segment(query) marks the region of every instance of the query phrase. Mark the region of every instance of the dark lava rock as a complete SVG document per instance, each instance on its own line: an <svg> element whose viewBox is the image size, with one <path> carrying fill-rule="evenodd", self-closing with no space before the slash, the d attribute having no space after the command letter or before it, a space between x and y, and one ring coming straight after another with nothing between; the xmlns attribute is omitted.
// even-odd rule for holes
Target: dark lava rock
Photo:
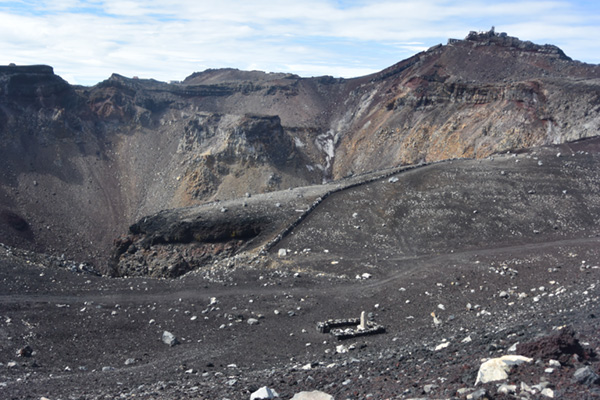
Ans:
<svg viewBox="0 0 600 400"><path fill-rule="evenodd" d="M25 346L17 351L17 355L20 357L31 357L33 353L33 349L29 346Z"/></svg>
<svg viewBox="0 0 600 400"><path fill-rule="evenodd" d="M590 358L593 354L583 348L575 336L576 332L570 327L562 329L558 334L544 337L534 341L517 345L517 353L532 358L545 360L554 359L559 361L563 364L570 364L573 355L577 355L583 359Z"/></svg>

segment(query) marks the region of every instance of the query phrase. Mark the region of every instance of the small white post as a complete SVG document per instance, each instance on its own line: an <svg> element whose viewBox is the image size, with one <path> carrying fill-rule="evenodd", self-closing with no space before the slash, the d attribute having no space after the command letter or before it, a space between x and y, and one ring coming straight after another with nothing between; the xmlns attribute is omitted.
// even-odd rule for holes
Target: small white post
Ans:
<svg viewBox="0 0 600 400"><path fill-rule="evenodd" d="M360 324L358 328L360 330L366 330L367 328L366 319L366 315L365 311L362 311L361 313L360 320Z"/></svg>

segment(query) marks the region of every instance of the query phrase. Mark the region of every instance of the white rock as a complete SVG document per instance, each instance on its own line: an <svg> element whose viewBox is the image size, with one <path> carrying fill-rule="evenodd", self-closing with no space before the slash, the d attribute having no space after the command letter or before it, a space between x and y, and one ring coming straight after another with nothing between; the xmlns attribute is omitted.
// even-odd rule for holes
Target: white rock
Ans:
<svg viewBox="0 0 600 400"><path fill-rule="evenodd" d="M171 333L167 331L164 331L162 335L162 342L170 346L173 346L179 343L176 337Z"/></svg>
<svg viewBox="0 0 600 400"><path fill-rule="evenodd" d="M546 388L542 390L541 393L543 396L551 398L554 398L554 392L553 390L549 388Z"/></svg>
<svg viewBox="0 0 600 400"><path fill-rule="evenodd" d="M445 306L442 304L438 304L438 305L437 307L441 310L445 310Z"/></svg>
<svg viewBox="0 0 600 400"><path fill-rule="evenodd" d="M555 368L561 367L561 365L559 361L557 360L549 360L549 366L552 367L557 367Z"/></svg>
<svg viewBox="0 0 600 400"><path fill-rule="evenodd" d="M364 273L361 275L362 279L370 279L372 275L368 273Z"/></svg>
<svg viewBox="0 0 600 400"><path fill-rule="evenodd" d="M462 340L461 343L468 343L472 342L472 338L469 336L468 336Z"/></svg>
<svg viewBox="0 0 600 400"><path fill-rule="evenodd" d="M255 400L272 399L279 396L277 392L265 386L259 389L251 394L250 400Z"/></svg>
<svg viewBox="0 0 600 400"><path fill-rule="evenodd" d="M344 345L340 345L336 346L336 352L341 354L346 353L349 351L347 347Z"/></svg>
<svg viewBox="0 0 600 400"><path fill-rule="evenodd" d="M308 392L304 391L306 392L301 392L294 395L291 399L292 400L334 400L334 397L326 393L319 391L314 391Z"/></svg>
<svg viewBox="0 0 600 400"><path fill-rule="evenodd" d="M521 364L525 362L530 362L533 360L527 357L516 355L506 355L501 357L488 360L481 365L477 375L475 386L480 383L485 383L503 380L508 378L508 372L512 366Z"/></svg>
<svg viewBox="0 0 600 400"><path fill-rule="evenodd" d="M438 351L448 347L450 344L450 342L446 342L442 343L435 347L435 351Z"/></svg>
<svg viewBox="0 0 600 400"><path fill-rule="evenodd" d="M258 319L253 318L249 318L247 321L248 324L251 325L258 325L259 323Z"/></svg>
<svg viewBox="0 0 600 400"><path fill-rule="evenodd" d="M516 385L513 385L503 384L499 386L497 392L503 394L510 394L515 393L517 388Z"/></svg>
<svg viewBox="0 0 600 400"><path fill-rule="evenodd" d="M287 256L287 250L283 248L282 248L278 250L278 257L283 257Z"/></svg>

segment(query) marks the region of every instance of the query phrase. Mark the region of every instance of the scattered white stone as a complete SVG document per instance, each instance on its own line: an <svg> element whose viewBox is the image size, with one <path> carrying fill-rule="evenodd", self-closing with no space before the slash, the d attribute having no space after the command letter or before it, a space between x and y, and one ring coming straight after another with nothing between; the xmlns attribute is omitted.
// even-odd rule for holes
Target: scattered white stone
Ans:
<svg viewBox="0 0 600 400"><path fill-rule="evenodd" d="M503 384L498 387L497 392L503 394L511 394L516 393L516 389L517 389L516 385L513 385Z"/></svg>
<svg viewBox="0 0 600 400"><path fill-rule="evenodd" d="M470 394L469 393L466 397L467 400L481 400L486 399L487 394L488 394L486 389L482 388L477 390L476 390Z"/></svg>
<svg viewBox="0 0 600 400"><path fill-rule="evenodd" d="M442 343L435 347L435 351L438 351L443 349L449 347L450 343L451 342L445 342L443 343Z"/></svg>
<svg viewBox="0 0 600 400"><path fill-rule="evenodd" d="M488 360L481 365L477 375L475 385L481 383L485 383L503 380L508 378L508 372L512 366L532 361L532 359L527 357L516 355L506 355L501 357Z"/></svg>
<svg viewBox="0 0 600 400"><path fill-rule="evenodd" d="M554 398L554 392L553 390L549 388L546 388L541 391L542 396L548 397L550 398Z"/></svg>
<svg viewBox="0 0 600 400"><path fill-rule="evenodd" d="M431 315L433 319L434 326L436 326L436 327L442 324L442 321L438 319L434 311L433 313L432 311Z"/></svg>
<svg viewBox="0 0 600 400"><path fill-rule="evenodd" d="M275 398L279 396L277 392L265 386L259 389L251 394L250 399L251 400L260 400L271 399Z"/></svg>
<svg viewBox="0 0 600 400"><path fill-rule="evenodd" d="M348 347L347 347L344 345L339 345L337 346L336 347L336 352L341 354L346 353L349 351Z"/></svg>
<svg viewBox="0 0 600 400"><path fill-rule="evenodd" d="M173 346L179 343L176 337L171 333L167 331L164 331L162 335L162 342L170 346Z"/></svg>
<svg viewBox="0 0 600 400"><path fill-rule="evenodd" d="M561 363L557 360L552 360L554 359L550 360L549 361L549 365L550 367L554 367L556 368L561 367Z"/></svg>

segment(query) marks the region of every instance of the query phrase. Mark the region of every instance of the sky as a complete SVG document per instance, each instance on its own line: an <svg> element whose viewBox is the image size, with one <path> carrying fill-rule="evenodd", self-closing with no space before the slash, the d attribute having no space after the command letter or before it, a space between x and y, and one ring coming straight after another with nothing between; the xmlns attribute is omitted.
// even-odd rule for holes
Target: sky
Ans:
<svg viewBox="0 0 600 400"><path fill-rule="evenodd" d="M54 72L73 84L94 85L116 73L130 77L150 78L166 82L181 80L193 73L210 68L232 68L293 73L304 77L328 75L347 78L360 76L379 71L439 43L445 44L448 38L463 38L471 31L488 31L493 25L497 31L539 44L555 44L573 59L596 64L600 63L600 0L524 0L469 0L465 1L443 0L394 1L366 0L117 0L32 0L10 1L0 0L0 66L12 63L19 65L44 64L54 66Z"/></svg>

